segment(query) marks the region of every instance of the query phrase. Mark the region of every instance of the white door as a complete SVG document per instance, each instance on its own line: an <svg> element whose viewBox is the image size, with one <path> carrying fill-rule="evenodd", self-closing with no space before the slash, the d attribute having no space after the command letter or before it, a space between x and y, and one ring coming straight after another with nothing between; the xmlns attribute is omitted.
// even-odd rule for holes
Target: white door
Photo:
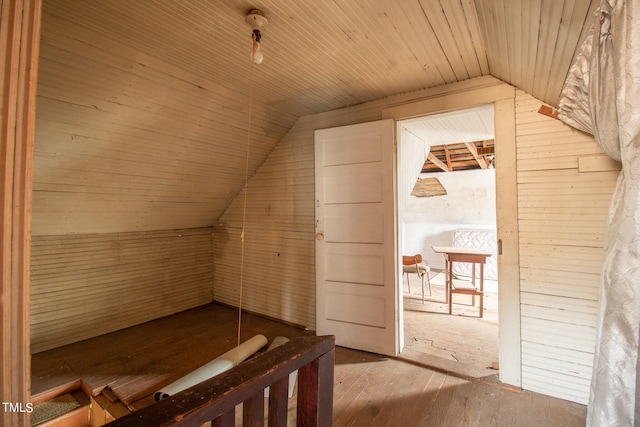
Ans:
<svg viewBox="0 0 640 427"><path fill-rule="evenodd" d="M341 346L395 356L398 352L398 341L395 238L394 167L394 120L386 120L329 129L316 130L315 135L316 250L316 328L319 335L332 334L336 336L336 343Z"/></svg>

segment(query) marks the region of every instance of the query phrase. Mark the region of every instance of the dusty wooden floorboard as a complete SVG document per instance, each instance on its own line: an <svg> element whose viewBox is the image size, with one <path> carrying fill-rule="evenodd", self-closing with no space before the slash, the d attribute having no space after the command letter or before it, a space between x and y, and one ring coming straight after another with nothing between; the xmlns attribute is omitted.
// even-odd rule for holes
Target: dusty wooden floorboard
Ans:
<svg viewBox="0 0 640 427"><path fill-rule="evenodd" d="M396 360L354 351L342 348L337 349L334 396L334 427L350 426L509 426L585 426L586 406L526 391L518 392L478 381L470 381Z"/></svg>
<svg viewBox="0 0 640 427"><path fill-rule="evenodd" d="M444 274L432 269L431 274L432 294L422 305L420 297L420 281L415 274L411 275L413 294L408 293L407 279L403 279L404 291L404 324L405 346L399 357L424 365L436 368L441 371L456 373L462 378L470 377L490 379L499 372L491 369L492 363L499 361L498 348L498 302L496 293L487 292L485 296L483 318L477 318L477 308L463 304L457 304L455 315L448 315L448 305L444 303ZM485 285L491 288L497 287L496 281L485 281ZM472 300L467 296L457 296L457 301L463 302Z"/></svg>
<svg viewBox="0 0 640 427"><path fill-rule="evenodd" d="M53 387L61 380L74 377L80 378L93 393L98 394L107 385L125 404L134 405L139 400L144 399L158 389L229 350L237 345L237 311L217 304L210 304L130 328L33 355L32 362L32 395ZM259 333L265 335L270 342L279 334L289 338L310 332L243 312L242 341L249 339Z"/></svg>
<svg viewBox="0 0 640 427"><path fill-rule="evenodd" d="M338 347L336 353L334 388L334 427L359 426L369 427L386 426L522 426L584 426L586 412L585 406L526 391L520 393L478 381L470 381L399 360ZM37 393L69 381L81 379L97 392L108 385L121 398L129 399L136 409L154 403L151 394L161 385L204 363L235 346L237 311L213 304L104 336L34 355L32 363L33 392ZM277 335L288 336L311 333L246 313L243 317L243 340L261 332L271 341ZM289 425L295 425L295 396L289 407ZM242 424L238 415L237 426Z"/></svg>

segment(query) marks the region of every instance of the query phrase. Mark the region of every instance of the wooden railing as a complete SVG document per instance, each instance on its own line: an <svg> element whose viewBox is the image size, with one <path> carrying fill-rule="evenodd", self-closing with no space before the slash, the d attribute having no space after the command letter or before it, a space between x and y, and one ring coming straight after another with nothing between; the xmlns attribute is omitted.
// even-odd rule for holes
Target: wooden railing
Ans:
<svg viewBox="0 0 640 427"><path fill-rule="evenodd" d="M318 426L323 427L332 425L333 386L335 353L335 338L331 336L310 336L295 338L272 350L262 353L223 373L108 424L109 427L174 426L189 426L198 427L211 420L214 427L235 426L235 409L238 404L243 403L243 426L263 426L265 419L264 389L270 386L268 409L268 426L287 426L289 374L298 370L298 380L296 422L298 426Z"/></svg>

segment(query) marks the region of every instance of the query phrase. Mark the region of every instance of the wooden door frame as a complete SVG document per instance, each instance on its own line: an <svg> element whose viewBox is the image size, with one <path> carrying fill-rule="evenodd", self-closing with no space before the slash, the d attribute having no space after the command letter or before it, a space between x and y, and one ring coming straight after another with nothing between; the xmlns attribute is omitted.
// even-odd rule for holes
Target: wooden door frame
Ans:
<svg viewBox="0 0 640 427"><path fill-rule="evenodd" d="M0 129L0 183L2 187L1 208L2 227L0 231L2 243L0 258L0 269L2 276L0 314L2 318L2 328L0 332L1 367L3 374L0 390L1 402L10 402L16 410L3 408L0 414L0 425L30 426L29 405L30 397L30 330L29 326L30 294L30 256L33 155L38 61L39 51L41 8L41 0L0 0L0 42L5 55L0 59L2 79L1 109L3 113Z"/></svg>
<svg viewBox="0 0 640 427"><path fill-rule="evenodd" d="M495 154L499 162L496 168L496 202L497 232L501 248L498 258L498 266L500 278L499 305L499 375L502 382L519 387L522 385L521 373L520 292L517 188L516 173L515 98L515 88L505 83L496 83L488 86L448 92L445 89L432 97L409 103L384 109L381 118L393 118L396 122L412 118L476 107L482 105L494 104L495 144Z"/></svg>

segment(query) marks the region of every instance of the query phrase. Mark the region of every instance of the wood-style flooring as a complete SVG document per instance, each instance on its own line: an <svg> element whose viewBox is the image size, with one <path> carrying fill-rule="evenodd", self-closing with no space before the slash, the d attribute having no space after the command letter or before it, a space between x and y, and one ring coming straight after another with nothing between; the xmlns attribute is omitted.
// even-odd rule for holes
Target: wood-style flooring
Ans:
<svg viewBox="0 0 640 427"><path fill-rule="evenodd" d="M410 294L405 278L404 283L404 326L405 346L400 356L404 359L456 374L462 377L482 378L497 377L497 365L499 358L498 294L490 291L485 293L483 317L478 317L478 300L475 306L470 305L472 296L464 295L454 295L453 314L449 315L444 293L444 273L431 270L432 296L427 295L424 304L421 299L420 288L420 281L415 274L411 278L413 286ZM497 283L492 281L484 281L492 291L497 289Z"/></svg>
<svg viewBox="0 0 640 427"><path fill-rule="evenodd" d="M361 352L339 348L336 355L334 398L334 426L361 426L365 427L382 426L503 426L507 427L518 426L585 426L586 406L527 391L517 392L483 382L466 380L398 360Z"/></svg>
<svg viewBox="0 0 640 427"><path fill-rule="evenodd" d="M106 388L128 407L137 408L152 403L149 398L157 390L221 355L237 345L238 311L216 304L210 304L112 333L33 355L32 360L32 395L36 396L46 391L80 379L84 385L84 389L95 396L99 394ZM314 332L307 331L278 322L274 322L245 312L242 316L241 343L260 333L270 342L277 336L291 337Z"/></svg>
<svg viewBox="0 0 640 427"><path fill-rule="evenodd" d="M530 392L517 392L483 382L466 380L400 360L338 347L336 353L333 426L583 426L587 409L581 405ZM117 332L33 355L32 364L32 392L34 396L79 380L92 395L107 390L128 406L135 409L152 404L152 393L168 383L234 347L237 342L237 311L215 304L205 306ZM242 321L242 341L261 332L271 341L277 336L291 337L310 332L243 312Z"/></svg>

